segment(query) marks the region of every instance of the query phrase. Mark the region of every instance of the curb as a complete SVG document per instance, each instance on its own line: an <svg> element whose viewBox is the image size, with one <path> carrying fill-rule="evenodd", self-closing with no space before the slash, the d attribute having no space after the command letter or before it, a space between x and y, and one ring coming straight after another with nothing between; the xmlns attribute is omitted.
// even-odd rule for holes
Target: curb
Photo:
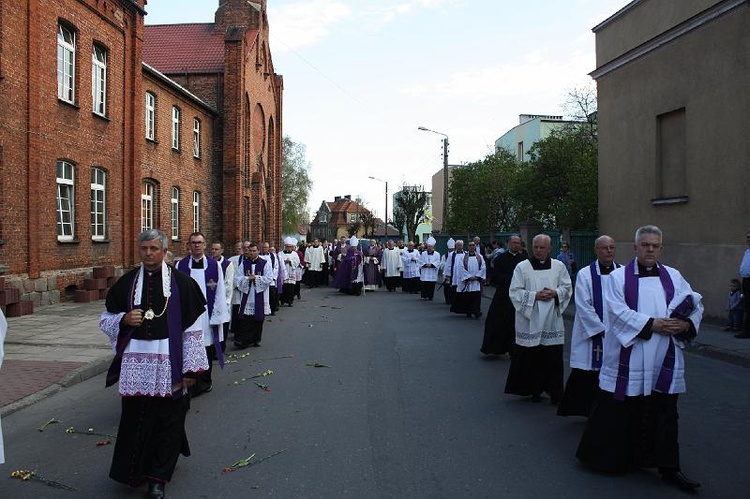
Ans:
<svg viewBox="0 0 750 499"><path fill-rule="evenodd" d="M79 367L66 374L59 380L53 384L37 392L15 401L0 408L0 417L4 417L27 407L63 390L93 377L107 370L111 361L111 358L102 358Z"/></svg>

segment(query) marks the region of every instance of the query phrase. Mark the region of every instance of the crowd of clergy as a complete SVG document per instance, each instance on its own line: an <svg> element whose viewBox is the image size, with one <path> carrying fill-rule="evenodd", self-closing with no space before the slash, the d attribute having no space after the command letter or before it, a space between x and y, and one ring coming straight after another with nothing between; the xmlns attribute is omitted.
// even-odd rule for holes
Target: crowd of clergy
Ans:
<svg viewBox="0 0 750 499"><path fill-rule="evenodd" d="M662 249L662 232L658 227L647 225L636 230L634 244L634 256L622 266L615 261L616 246L613 238L603 235L595 240L596 259L576 273L574 282L565 259L551 258L549 236L542 234L533 237L531 256L523 251L519 235L508 238L508 249L492 260L492 281L496 289L487 316L481 353L492 356L510 354L511 360L504 393L528 397L538 403L546 393L560 416L581 416L589 418L575 455L582 464L602 472L620 472L641 468L656 468L664 481L686 491L696 491L701 484L682 473L679 460L677 403L679 394L685 392L685 363L682 350L697 334L703 313L702 296L692 290L679 271L658 262ZM563 314L572 298L576 306L570 346L570 376L564 384L563 347L565 336Z"/></svg>
<svg viewBox="0 0 750 499"><path fill-rule="evenodd" d="M517 234L508 238L506 251L496 251L489 259L480 248L480 241L449 240L447 255L437 253L432 236L422 246L390 240L381 245L372 239L361 244L356 236L329 243L315 239L309 245L288 237L278 253L270 243L236 242L233 256L225 256L222 242L208 243L200 231L189 235L187 257L170 262L165 234L153 228L139 236L140 266L121 277L109 291L99 326L111 339L115 357L107 375L107 386L118 382L122 401L121 419L109 477L135 487L148 482L147 498L162 498L180 454L190 455L184 425L190 398L212 391L214 360L223 367L227 339L231 334L235 350L261 346L264 320L301 297L302 284L310 288L329 285L351 296L382 289L420 295L421 300L433 300L438 282L451 312L480 319L483 285L493 283L495 292L485 320L482 353L491 357L510 354L511 360L504 392L539 402L546 393L560 415L589 418L576 454L581 463L599 470L611 472L654 466L665 481L690 492L701 486L681 472L677 436L677 399L685 390L683 347L696 336L702 316L701 298L676 269L661 264L662 232L655 226L643 226L635 232L634 257L623 266L615 262L615 240L601 235L595 242L596 259L576 273L574 291L570 267L550 255L551 239L542 233L533 238L529 256ZM576 304L570 351L570 377L563 383L564 312L572 299Z"/></svg>

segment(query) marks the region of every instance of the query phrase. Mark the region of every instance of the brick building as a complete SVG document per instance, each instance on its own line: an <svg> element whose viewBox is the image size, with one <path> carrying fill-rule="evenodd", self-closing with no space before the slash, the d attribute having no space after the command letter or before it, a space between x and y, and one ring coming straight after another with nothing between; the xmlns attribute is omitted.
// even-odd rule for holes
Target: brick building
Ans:
<svg viewBox="0 0 750 499"><path fill-rule="evenodd" d="M0 2L0 193L5 201L0 207L0 273L5 273L4 285L19 288L22 299L38 304L53 303L81 288L96 266L126 268L138 262L136 236L145 227L162 228L171 238L171 250L183 254L187 235L195 229L205 230L208 238L232 242L241 238L277 241L281 231L280 209L282 77L274 74L268 43L266 2L219 0L215 24L144 27L146 0L65 0L46 2ZM182 64L177 72L163 62L204 62L211 71ZM163 44L158 33L170 27L178 46ZM201 26L215 43L206 45L207 38L196 38L191 26Z"/></svg>

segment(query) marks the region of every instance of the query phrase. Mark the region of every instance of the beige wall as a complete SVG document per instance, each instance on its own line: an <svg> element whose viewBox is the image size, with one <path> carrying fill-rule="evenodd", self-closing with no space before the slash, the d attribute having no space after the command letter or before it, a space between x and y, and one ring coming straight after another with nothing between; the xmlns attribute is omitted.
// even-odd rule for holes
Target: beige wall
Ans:
<svg viewBox="0 0 750 499"><path fill-rule="evenodd" d="M736 277L744 246L744 234L750 227L750 198L747 191L750 184L750 100L748 93L750 78L750 6L746 4L598 78L600 231L619 239L618 260L625 261L631 254L634 228L647 223L659 225L665 233L665 249L662 261L681 270L695 290L703 294L708 315L723 317L729 278ZM637 4L619 20L615 19L597 32L597 54L609 54L598 62L608 62L645 37L651 37L670 27L662 22L665 18L677 20L692 16L701 7L721 3L713 1L666 2L650 0ZM660 196L658 182L659 174L657 116L681 108L685 109L685 192L687 203L656 207L651 201ZM635 19L660 19L641 29L635 29Z"/></svg>

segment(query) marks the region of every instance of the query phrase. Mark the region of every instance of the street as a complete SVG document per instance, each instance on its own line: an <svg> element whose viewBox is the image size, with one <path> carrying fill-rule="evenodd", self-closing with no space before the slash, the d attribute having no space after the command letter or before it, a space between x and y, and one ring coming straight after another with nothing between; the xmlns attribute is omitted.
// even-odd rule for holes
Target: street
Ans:
<svg viewBox="0 0 750 499"><path fill-rule="evenodd" d="M187 423L192 456L180 459L173 481L166 488L169 497L187 498L277 497L281 498L482 497L660 498L685 497L684 493L663 483L653 470L613 476L591 472L579 466L573 455L585 422L582 418L560 418L546 397L541 404L503 393L509 358L483 358L480 353L484 322L449 313L440 291L433 302L422 302L418 296L380 291L357 297L340 295L328 287L302 291L303 300L267 319L262 347L226 352L235 356L222 372L214 363L214 390L193 400ZM107 478L113 445L96 446L108 437L84 434L90 427L96 433L115 434L121 409L116 387L104 389L104 373L3 418L6 452L0 489L2 498L142 497L144 489L131 489ZM746 461L750 448L746 422L750 409L747 368L687 352L688 393L680 398L680 436L682 465L687 475L703 482L703 498L747 498L750 482ZM73 492L9 478L14 469L36 470L39 476L76 488ZM223 469L254 454L254 465L223 473ZM60 420L39 432L37 428L52 418ZM271 369L274 373L250 379Z"/></svg>

